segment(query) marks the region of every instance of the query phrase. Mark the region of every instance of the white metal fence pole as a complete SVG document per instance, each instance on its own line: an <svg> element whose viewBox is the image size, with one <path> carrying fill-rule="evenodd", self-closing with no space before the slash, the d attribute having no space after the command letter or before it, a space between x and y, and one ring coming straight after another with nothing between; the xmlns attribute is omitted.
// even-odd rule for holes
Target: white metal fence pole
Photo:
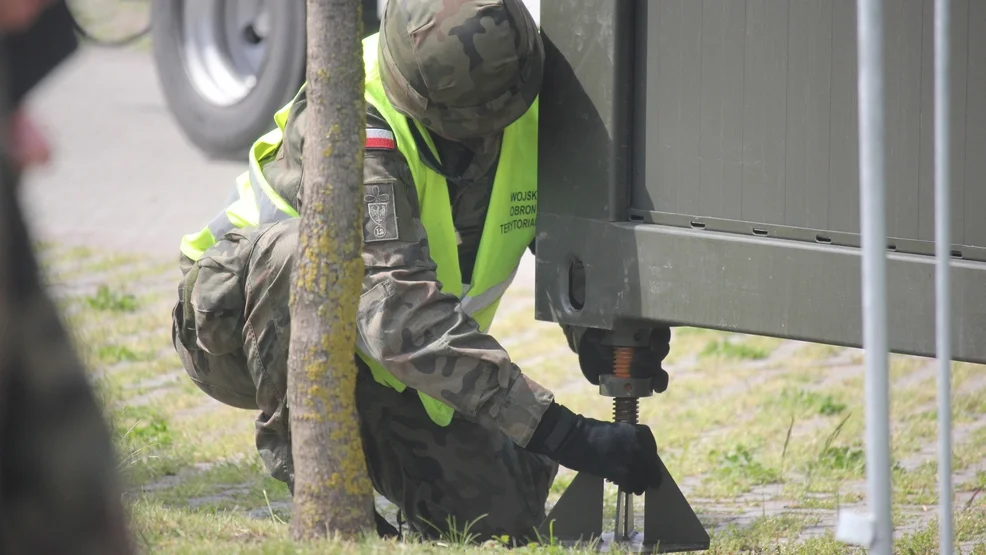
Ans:
<svg viewBox="0 0 986 555"><path fill-rule="evenodd" d="M939 515L940 553L953 554L952 487L952 458L950 376L951 357L950 264L951 257L950 234L949 110L949 85L950 65L949 54L950 17L948 0L936 0L934 14L934 126L935 180L936 299L936 347L939 370L938 384L939 488Z"/></svg>
<svg viewBox="0 0 986 555"><path fill-rule="evenodd" d="M891 555L892 547L889 400L886 282L887 240L885 218L885 146L883 0L857 0L860 179L862 248L863 266L863 343L865 350L866 451L868 492L872 523L869 552L880 555Z"/></svg>

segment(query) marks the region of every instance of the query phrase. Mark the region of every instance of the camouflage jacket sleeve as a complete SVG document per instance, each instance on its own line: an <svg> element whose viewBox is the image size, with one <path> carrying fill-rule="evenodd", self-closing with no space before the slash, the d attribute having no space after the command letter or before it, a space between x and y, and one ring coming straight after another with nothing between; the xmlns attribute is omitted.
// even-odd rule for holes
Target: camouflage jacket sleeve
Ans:
<svg viewBox="0 0 986 555"><path fill-rule="evenodd" d="M495 339L479 331L477 323L462 311L458 298L441 292L434 261L430 258L426 233L421 220L416 191L406 160L396 149L366 149L364 161L364 258L365 274L358 315L359 337L368 353L404 384L444 402L459 412L501 430L520 446L526 446L543 413L554 399L552 393L522 373ZM285 135L285 143L274 162L264 170L275 189L290 201L298 203L302 176L300 142L302 134L292 129L303 121L303 106L292 109ZM367 115L367 129L388 129L386 124L371 107ZM379 223L370 217L371 208Z"/></svg>

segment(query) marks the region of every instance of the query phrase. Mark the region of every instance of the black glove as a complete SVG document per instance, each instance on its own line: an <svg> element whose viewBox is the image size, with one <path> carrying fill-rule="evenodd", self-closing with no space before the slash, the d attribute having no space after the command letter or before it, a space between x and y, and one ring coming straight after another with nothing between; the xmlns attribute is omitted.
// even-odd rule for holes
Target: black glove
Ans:
<svg viewBox="0 0 986 555"><path fill-rule="evenodd" d="M542 454L564 466L576 471L584 471L611 481L624 490L641 495L647 488L657 488L662 481L661 462L658 456L655 438L647 426L624 423L605 422L577 415L567 408L553 402L543 417L527 447L531 451Z"/></svg>
<svg viewBox="0 0 986 555"><path fill-rule="evenodd" d="M653 390L657 393L662 393L667 389L669 381L668 373L662 368L662 362L670 351L670 326L652 329L647 347L634 347L634 356L631 365L631 376L635 378L653 378ZM587 380L594 385L598 385L600 374L613 374L614 346L601 344L607 331L591 328L585 331L579 340L578 349L579 362L583 373Z"/></svg>

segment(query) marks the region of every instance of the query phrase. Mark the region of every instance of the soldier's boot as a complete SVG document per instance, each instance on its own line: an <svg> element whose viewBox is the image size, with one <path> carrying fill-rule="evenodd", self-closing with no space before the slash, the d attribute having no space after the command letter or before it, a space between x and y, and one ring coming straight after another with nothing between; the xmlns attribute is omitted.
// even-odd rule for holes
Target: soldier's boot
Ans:
<svg viewBox="0 0 986 555"><path fill-rule="evenodd" d="M361 367L357 382L357 407L360 415L361 435L369 473L375 489L400 508L405 515L410 528L425 537L438 538L449 533L453 526L460 534L466 529L480 541L505 535L520 543L536 539L535 529L545 518L545 501L559 466L545 457L531 453L517 446L505 435L457 413L448 427L440 427L430 420L415 391L407 389L402 393L378 384L366 367Z"/></svg>

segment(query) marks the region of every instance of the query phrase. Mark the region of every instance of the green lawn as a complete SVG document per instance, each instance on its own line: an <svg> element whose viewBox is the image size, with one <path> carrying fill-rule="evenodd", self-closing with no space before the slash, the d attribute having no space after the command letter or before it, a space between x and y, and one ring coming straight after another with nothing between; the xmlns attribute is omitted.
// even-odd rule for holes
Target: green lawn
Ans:
<svg viewBox="0 0 986 555"><path fill-rule="evenodd" d="M414 553L503 549L496 545L465 547L457 537L440 543L364 541L353 544L336 541L299 547L286 539L291 501L286 487L266 475L254 448L253 413L220 405L199 391L186 377L170 344L170 316L178 273L174 265L54 245L42 245L45 266L104 403L118 443L135 538L151 553L388 553L395 550ZM837 508L864 508L865 478L862 352L853 350L694 329L676 329L668 364L672 384L665 394L641 401L641 419L655 431L663 458L714 538L711 553L863 553L833 540ZM896 356L892 357L893 463L894 499L897 553L928 553L936 551L937 527L935 372L932 360ZM524 371L555 391L558 401L595 418L611 418L611 404L583 379L557 325L534 321L531 290L514 290L501 306L501 317L492 329ZM963 553L986 554L986 496L977 494L986 484L986 381L979 365L954 365L956 530ZM574 475L562 468L549 501L554 503ZM547 542L520 551L568 552ZM607 490L607 524L615 509L615 492ZM393 517L393 506L379 502L383 514Z"/></svg>

